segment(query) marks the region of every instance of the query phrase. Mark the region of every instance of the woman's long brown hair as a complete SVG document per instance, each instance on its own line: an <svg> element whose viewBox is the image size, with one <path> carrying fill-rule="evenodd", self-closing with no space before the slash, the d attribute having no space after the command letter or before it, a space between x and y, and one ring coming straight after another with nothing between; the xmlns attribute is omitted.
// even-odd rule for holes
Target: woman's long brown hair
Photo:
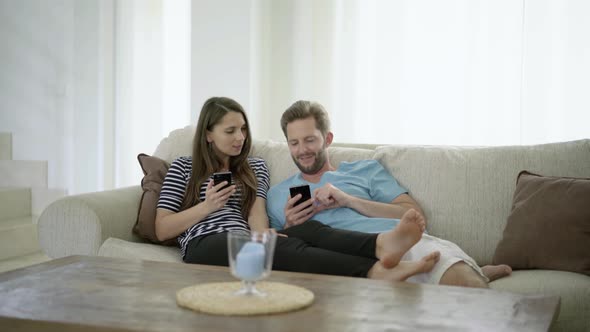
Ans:
<svg viewBox="0 0 590 332"><path fill-rule="evenodd" d="M181 207L181 211L200 203L199 194L202 183L214 173L220 171L224 165L222 161L216 154L207 139L206 134L214 128L228 112L237 112L242 114L246 125L246 134L241 153L237 156L231 156L229 160L229 169L232 173L232 178L242 193L242 203L241 210L243 217L247 220L251 208L256 197L257 183L256 177L247 160L251 148L252 140L248 120L244 110L241 105L232 99L224 97L212 97L205 102L201 110L193 142L192 161L192 172Z"/></svg>

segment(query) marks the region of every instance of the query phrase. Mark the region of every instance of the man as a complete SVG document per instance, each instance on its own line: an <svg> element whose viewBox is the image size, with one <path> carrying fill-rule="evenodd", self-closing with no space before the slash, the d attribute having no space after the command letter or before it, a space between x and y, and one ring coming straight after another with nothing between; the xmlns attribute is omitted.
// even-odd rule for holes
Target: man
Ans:
<svg viewBox="0 0 590 332"><path fill-rule="evenodd" d="M399 222L399 218L408 210L413 209L423 214L419 205L377 161L369 160L340 163L338 170L330 164L328 148L333 140L328 114L320 104L307 101L298 101L286 110L281 119L281 126L286 138L292 158L301 172L271 188L268 193L267 210L273 228L281 229L300 224L310 219L317 220L332 227L365 232L381 232L392 228ZM488 282L510 274L511 270L507 265L479 267L474 260L465 253L456 245L448 241L424 234L421 240L404 255L402 260L416 260L431 252L440 251L440 260L430 272L419 274L408 279L413 282L487 288ZM289 187L308 183L312 191L312 198L303 203L296 205L301 195L289 196Z"/></svg>

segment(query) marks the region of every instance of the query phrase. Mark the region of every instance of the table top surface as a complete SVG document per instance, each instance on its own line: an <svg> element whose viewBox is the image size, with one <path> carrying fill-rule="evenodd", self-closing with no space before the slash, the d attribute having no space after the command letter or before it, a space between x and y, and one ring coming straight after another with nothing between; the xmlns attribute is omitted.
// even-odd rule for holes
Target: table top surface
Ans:
<svg viewBox="0 0 590 332"><path fill-rule="evenodd" d="M191 285L210 282L236 281L225 267L81 256L71 256L0 274L0 330L35 329L62 331L162 331L217 331L221 330L258 331L333 331L423 330L532 331L548 331L561 303L558 296L524 295L494 290L391 282L354 278L274 271L267 280L287 283L307 288L315 294L314 304L304 309L282 314L244 317L215 316L177 307L175 295L178 290Z"/></svg>

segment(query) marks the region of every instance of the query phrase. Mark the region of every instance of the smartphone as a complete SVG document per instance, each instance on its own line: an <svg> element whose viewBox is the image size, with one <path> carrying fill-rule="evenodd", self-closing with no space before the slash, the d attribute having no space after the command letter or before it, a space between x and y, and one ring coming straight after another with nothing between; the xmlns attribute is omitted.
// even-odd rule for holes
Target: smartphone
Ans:
<svg viewBox="0 0 590 332"><path fill-rule="evenodd" d="M292 187L289 188L291 197L292 198L298 194L300 194L303 196L293 205L296 206L310 199L311 197L310 185L300 185L300 186L296 186Z"/></svg>
<svg viewBox="0 0 590 332"><path fill-rule="evenodd" d="M232 182L232 179L231 172L218 172L213 174L213 177L214 185L217 185L225 181L227 181L227 185L226 185L219 190L224 189L230 186Z"/></svg>

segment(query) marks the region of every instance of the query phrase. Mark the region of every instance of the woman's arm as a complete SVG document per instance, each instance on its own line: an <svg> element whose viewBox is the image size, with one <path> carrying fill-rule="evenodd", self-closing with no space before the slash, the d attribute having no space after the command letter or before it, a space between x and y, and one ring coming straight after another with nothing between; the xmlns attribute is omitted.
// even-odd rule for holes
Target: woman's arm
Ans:
<svg viewBox="0 0 590 332"><path fill-rule="evenodd" d="M266 210L266 200L260 197L256 197L255 201L250 211L248 218L248 222L249 226L252 231L257 231L261 232L267 230L269 227L269 221L268 216Z"/></svg>
<svg viewBox="0 0 590 332"><path fill-rule="evenodd" d="M206 209L204 204L198 204L183 211L176 213L166 209L158 208L156 213L155 228L155 233L159 241L162 241L176 237L196 223L197 223L206 218L210 214Z"/></svg>

